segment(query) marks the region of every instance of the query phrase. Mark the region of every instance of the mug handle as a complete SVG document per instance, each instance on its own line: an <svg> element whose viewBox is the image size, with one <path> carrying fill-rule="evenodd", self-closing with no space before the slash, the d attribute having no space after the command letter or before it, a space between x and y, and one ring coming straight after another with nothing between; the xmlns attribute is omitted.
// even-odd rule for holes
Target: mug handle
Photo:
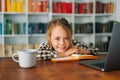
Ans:
<svg viewBox="0 0 120 80"><path fill-rule="evenodd" d="M12 56L12 58L15 62L19 62L19 60L15 59L15 57L13 56L18 55L18 53L14 53Z"/></svg>

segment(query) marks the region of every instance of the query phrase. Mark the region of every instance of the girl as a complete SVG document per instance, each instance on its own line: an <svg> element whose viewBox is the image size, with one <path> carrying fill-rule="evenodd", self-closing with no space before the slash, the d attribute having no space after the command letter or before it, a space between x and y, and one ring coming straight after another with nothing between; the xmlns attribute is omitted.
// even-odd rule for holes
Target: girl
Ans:
<svg viewBox="0 0 120 80"><path fill-rule="evenodd" d="M77 41L79 42L74 43L72 40L72 30L69 23L68 22L65 18L60 18L62 19L52 19L48 24L47 36L48 42L46 43L41 43L37 52L38 53L38 57L40 60L43 59L49 59L53 57L64 57L69 56L75 53L78 54L89 54L96 53L97 49L92 47L88 45L82 44L84 43Z"/></svg>

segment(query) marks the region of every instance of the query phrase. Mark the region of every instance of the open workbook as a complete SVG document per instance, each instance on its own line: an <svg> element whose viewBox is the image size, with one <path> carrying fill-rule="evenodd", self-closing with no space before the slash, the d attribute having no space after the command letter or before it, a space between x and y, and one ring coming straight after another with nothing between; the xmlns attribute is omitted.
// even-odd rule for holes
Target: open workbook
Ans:
<svg viewBox="0 0 120 80"><path fill-rule="evenodd" d="M60 62L73 61L80 60L93 59L97 59L98 57L94 55L85 55L77 54L73 54L70 56L66 57L62 57L52 58L51 61L56 62Z"/></svg>

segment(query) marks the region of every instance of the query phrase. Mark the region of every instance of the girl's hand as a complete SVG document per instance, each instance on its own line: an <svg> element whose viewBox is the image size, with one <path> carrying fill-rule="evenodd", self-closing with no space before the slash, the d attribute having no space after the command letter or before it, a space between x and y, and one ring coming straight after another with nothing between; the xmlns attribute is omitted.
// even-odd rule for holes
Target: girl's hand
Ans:
<svg viewBox="0 0 120 80"><path fill-rule="evenodd" d="M83 49L79 47L75 47L77 46L73 47L66 51L66 54L70 55L75 53L76 54L90 54L90 51L85 49ZM69 52L69 53L68 54L68 52Z"/></svg>
<svg viewBox="0 0 120 80"><path fill-rule="evenodd" d="M58 53L58 56L61 57L69 56L73 54L90 54L90 52L91 51L87 50L77 47L73 47L71 48L66 51L62 53Z"/></svg>
<svg viewBox="0 0 120 80"><path fill-rule="evenodd" d="M90 51L85 49L83 49L79 47L77 48L78 50L79 51L75 53L84 54L90 54Z"/></svg>
<svg viewBox="0 0 120 80"><path fill-rule="evenodd" d="M74 47L71 48L64 52L56 54L59 56L57 57L64 57L69 56L79 51L78 50L78 49Z"/></svg>
<svg viewBox="0 0 120 80"><path fill-rule="evenodd" d="M75 53L78 53L78 48L73 47L69 49L65 52L64 53L65 56L69 56Z"/></svg>

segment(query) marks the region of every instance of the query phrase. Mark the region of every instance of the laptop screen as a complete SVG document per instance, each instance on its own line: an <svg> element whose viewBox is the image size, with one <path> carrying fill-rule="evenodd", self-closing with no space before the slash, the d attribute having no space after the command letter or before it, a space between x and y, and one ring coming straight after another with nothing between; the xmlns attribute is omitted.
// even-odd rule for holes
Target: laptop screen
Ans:
<svg viewBox="0 0 120 80"><path fill-rule="evenodd" d="M120 24L114 24L113 28L112 33L111 39L109 45L107 57L102 59L95 60L91 60L79 61L79 63L93 68L103 71L107 71L116 70L120 69ZM105 65L103 68L98 67L95 65L92 64L102 63L105 62L104 66Z"/></svg>

